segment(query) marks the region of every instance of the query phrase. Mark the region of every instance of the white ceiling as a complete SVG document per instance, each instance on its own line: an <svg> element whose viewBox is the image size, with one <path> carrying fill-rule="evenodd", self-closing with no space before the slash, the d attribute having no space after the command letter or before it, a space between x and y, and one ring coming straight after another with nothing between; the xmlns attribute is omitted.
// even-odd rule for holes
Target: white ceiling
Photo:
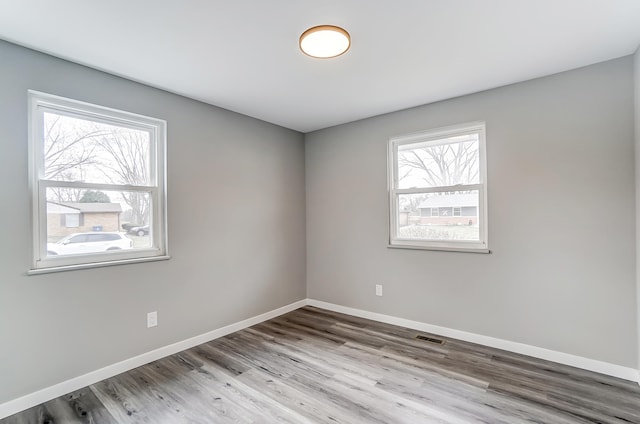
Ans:
<svg viewBox="0 0 640 424"><path fill-rule="evenodd" d="M504 85L632 54L640 43L640 0L226 0L0 0L0 35L2 39L303 132ZM352 49L343 56L328 60L311 59L298 50L298 36L309 27L321 24L341 25L352 34Z"/></svg>

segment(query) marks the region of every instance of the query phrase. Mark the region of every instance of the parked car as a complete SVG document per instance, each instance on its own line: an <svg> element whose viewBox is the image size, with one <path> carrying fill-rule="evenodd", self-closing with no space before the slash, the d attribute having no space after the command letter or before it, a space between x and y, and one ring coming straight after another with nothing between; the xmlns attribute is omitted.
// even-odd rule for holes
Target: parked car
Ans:
<svg viewBox="0 0 640 424"><path fill-rule="evenodd" d="M132 234L135 234L139 236L143 236L149 234L150 229L150 225L145 225L143 226L138 226L130 228L128 232Z"/></svg>
<svg viewBox="0 0 640 424"><path fill-rule="evenodd" d="M122 224L121 227L125 232L129 232L133 227L137 227L141 226L141 224L135 223L131 223L127 222Z"/></svg>
<svg viewBox="0 0 640 424"><path fill-rule="evenodd" d="M133 248L133 242L122 233L116 232L89 232L85 233L76 233L69 235L54 243L47 243L47 255L56 255L79 254L101 252L128 249Z"/></svg>

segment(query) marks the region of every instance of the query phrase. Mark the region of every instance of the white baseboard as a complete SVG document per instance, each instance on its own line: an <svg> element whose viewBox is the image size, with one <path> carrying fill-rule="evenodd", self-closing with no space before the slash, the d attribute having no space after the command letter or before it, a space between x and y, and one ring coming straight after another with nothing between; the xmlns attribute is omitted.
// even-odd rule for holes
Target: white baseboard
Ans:
<svg viewBox="0 0 640 424"><path fill-rule="evenodd" d="M443 327L391 316L338 305L308 298L308 305L332 311L404 327L487 346L525 355L587 370L631 381L640 382L640 372L635 369L588 358L515 342Z"/></svg>
<svg viewBox="0 0 640 424"><path fill-rule="evenodd" d="M304 299L285 306L251 318L160 348L142 354L68 380L4 403L0 405L0 419L4 418L63 395L151 362L213 340L281 315L307 305L308 300Z"/></svg>
<svg viewBox="0 0 640 424"><path fill-rule="evenodd" d="M640 383L639 371L631 368L569 354L515 342L400 318L311 299L304 299L257 316L136 356L23 396L0 405L0 419L4 418L50 400L151 362L221 337L279 316L307 305L355 316L475 343L567 365Z"/></svg>

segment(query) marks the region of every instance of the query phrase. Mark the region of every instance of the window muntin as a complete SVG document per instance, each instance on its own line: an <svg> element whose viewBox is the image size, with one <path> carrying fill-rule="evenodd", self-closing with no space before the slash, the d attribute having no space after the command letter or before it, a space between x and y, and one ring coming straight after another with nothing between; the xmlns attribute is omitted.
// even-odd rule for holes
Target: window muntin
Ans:
<svg viewBox="0 0 640 424"><path fill-rule="evenodd" d="M403 136L395 137L390 140L389 147L390 246L399 247L473 251L488 251L487 234L485 128L484 123L478 122Z"/></svg>
<svg viewBox="0 0 640 424"><path fill-rule="evenodd" d="M162 258L166 258L165 136L166 132L165 121L106 108L46 94L30 91L30 180L33 199L33 239L34 251L33 270L54 270ZM53 255L47 246L58 242L73 233L80 233L67 243L75 243L75 238L93 241L94 247L83 251L58 249L57 254ZM123 224L142 226L149 225L150 231L142 237L130 234L107 234L111 232L124 232ZM104 250L94 246L100 243L104 244Z"/></svg>

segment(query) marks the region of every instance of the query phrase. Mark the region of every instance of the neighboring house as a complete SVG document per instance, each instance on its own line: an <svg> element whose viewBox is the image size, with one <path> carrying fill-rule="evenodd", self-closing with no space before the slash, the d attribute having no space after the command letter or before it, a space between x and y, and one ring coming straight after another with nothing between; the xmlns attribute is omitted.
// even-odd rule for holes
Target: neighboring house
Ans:
<svg viewBox="0 0 640 424"><path fill-rule="evenodd" d="M74 233L94 231L110 231L108 232L120 231L120 216L122 209L120 203L88 203L66 202L53 202L49 201L47 204L47 235L49 239L56 239Z"/></svg>
<svg viewBox="0 0 640 424"><path fill-rule="evenodd" d="M436 196L427 199L420 204L418 208L420 212L420 224L425 225L433 224L444 225L474 225L478 223L478 194L452 194Z"/></svg>

